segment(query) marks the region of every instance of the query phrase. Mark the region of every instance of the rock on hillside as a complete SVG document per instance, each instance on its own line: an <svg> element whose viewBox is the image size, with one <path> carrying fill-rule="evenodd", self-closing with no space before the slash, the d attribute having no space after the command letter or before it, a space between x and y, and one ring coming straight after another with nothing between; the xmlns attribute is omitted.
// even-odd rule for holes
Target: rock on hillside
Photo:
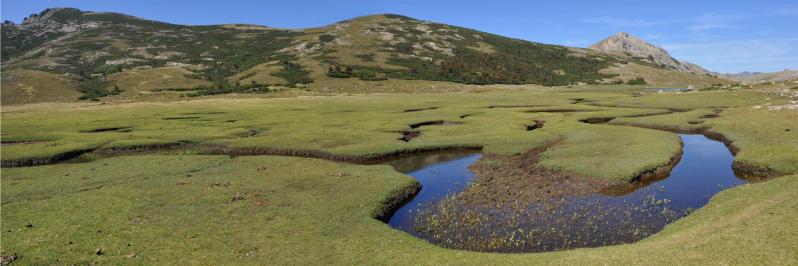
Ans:
<svg viewBox="0 0 798 266"><path fill-rule="evenodd" d="M651 44L637 37L631 35L625 32L620 32L601 41L591 46L591 49L623 56L624 55L635 58L649 64L654 64L666 69L674 70L682 72L688 72L698 74L710 74L708 71L697 65L688 62L680 61L674 58L664 49Z"/></svg>

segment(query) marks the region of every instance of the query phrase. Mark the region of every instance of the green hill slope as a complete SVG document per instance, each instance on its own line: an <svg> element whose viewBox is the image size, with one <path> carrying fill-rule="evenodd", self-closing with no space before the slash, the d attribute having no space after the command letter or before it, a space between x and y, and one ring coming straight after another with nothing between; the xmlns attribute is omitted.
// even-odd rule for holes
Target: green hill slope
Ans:
<svg viewBox="0 0 798 266"><path fill-rule="evenodd" d="M162 92L179 92L189 95L203 95L236 92L266 92L273 86L289 86L342 79L377 81L388 79L442 81L469 84L522 84L563 85L577 83L607 83L621 80L616 73L601 70L635 61L630 58L588 50L524 41L459 27L423 21L397 15L376 15L355 18L319 28L290 30L250 25L225 25L191 26L163 23L115 13L86 12L70 8L46 9L39 14L32 15L20 24L6 23L2 25L3 87L38 90L37 94L46 94L46 88L29 88L33 78L17 70L37 70L66 81L61 91L77 90L83 100L111 95ZM39 97L18 97L4 99L4 103L35 102ZM33 95L27 91L7 91L3 95Z"/></svg>

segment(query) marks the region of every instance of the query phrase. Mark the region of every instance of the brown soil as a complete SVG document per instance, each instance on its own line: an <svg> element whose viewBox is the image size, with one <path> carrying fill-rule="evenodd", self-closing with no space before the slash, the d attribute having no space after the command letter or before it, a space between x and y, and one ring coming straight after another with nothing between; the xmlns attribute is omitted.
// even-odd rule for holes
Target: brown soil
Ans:
<svg viewBox="0 0 798 266"><path fill-rule="evenodd" d="M644 172L633 178L631 182L624 184L611 184L600 189L600 193L605 195L618 196L626 195L648 185L668 177L673 169L681 159L683 151L682 153L681 147L679 152L671 158L668 164L656 168L650 171Z"/></svg>
<svg viewBox="0 0 798 266"><path fill-rule="evenodd" d="M222 112L220 111L218 112L196 112L182 113L179 115L208 115L219 114L223 114L226 112Z"/></svg>
<svg viewBox="0 0 798 266"><path fill-rule="evenodd" d="M427 108L423 108L411 109L407 109L402 112L408 113L406 112L414 112L428 110L432 110L440 108L438 107L429 107Z"/></svg>
<svg viewBox="0 0 798 266"><path fill-rule="evenodd" d="M487 107L488 108L521 108L540 107L544 107L549 105L492 105Z"/></svg>
<svg viewBox="0 0 798 266"><path fill-rule="evenodd" d="M182 116L180 117L165 117L161 119L164 120L184 120L195 119L202 118L198 116Z"/></svg>
<svg viewBox="0 0 798 266"><path fill-rule="evenodd" d="M398 189L393 192L383 201L381 205L382 207L378 209L373 213L372 217L386 223L390 220L391 216L400 208L412 199L421 189L421 185L417 182L416 182L411 185L403 188Z"/></svg>
<svg viewBox="0 0 798 266"><path fill-rule="evenodd" d="M535 120L534 122L536 123L529 125L526 126L526 130L529 131L530 131L544 127L545 121L541 120Z"/></svg>
<svg viewBox="0 0 798 266"><path fill-rule="evenodd" d="M607 123L613 120L618 117L616 117L592 117L588 118L579 120L580 122L592 124L598 124ZM643 117L659 115L668 114L675 112L673 111L664 111L666 112L661 112L646 114L628 115L622 116L618 116L621 117L626 117L630 118L637 117Z"/></svg>
<svg viewBox="0 0 798 266"><path fill-rule="evenodd" d="M91 133L112 132L130 132L132 129L132 127L105 127L103 128L97 128L88 130L84 130L78 131L81 133Z"/></svg>
<svg viewBox="0 0 798 266"><path fill-rule="evenodd" d="M462 122L458 122L448 121L438 120L436 121L428 121L410 124L409 127L412 129L416 129L423 126L436 125L454 125L465 124Z"/></svg>
<svg viewBox="0 0 798 266"><path fill-rule="evenodd" d="M4 141L0 143L0 145L17 145L34 144L50 142L53 142L49 140L19 140L17 141Z"/></svg>
<svg viewBox="0 0 798 266"><path fill-rule="evenodd" d="M462 193L457 196L467 204L486 205L504 204L514 202L532 203L542 199L554 198L569 195L584 195L598 192L600 188L607 186L608 182L573 174L544 168L536 165L540 158L540 154L564 141L563 138L546 145L532 149L521 155L513 156L505 156L490 154L485 155L480 161L470 167L477 177L472 184Z"/></svg>
<svg viewBox="0 0 798 266"><path fill-rule="evenodd" d="M590 117L592 118L588 118L579 120L581 122L591 124L597 124L606 123L616 118L617 117Z"/></svg>
<svg viewBox="0 0 798 266"><path fill-rule="evenodd" d="M420 136L421 135L421 131L409 130L400 132L402 135L402 137L397 140L400 140L406 142L408 142L415 138Z"/></svg>
<svg viewBox="0 0 798 266"><path fill-rule="evenodd" d="M0 261L0 265L8 265L17 260L18 259L18 255L15 253L13 253L9 255L4 255L2 256L2 260Z"/></svg>
<svg viewBox="0 0 798 266"><path fill-rule="evenodd" d="M561 113L580 112L593 112L598 110L593 110L573 109L567 109L562 108L558 109L551 109L531 110L525 112L532 113Z"/></svg>
<svg viewBox="0 0 798 266"><path fill-rule="evenodd" d="M714 108L713 113L701 116L698 118L705 119L718 118L723 110L721 109L715 109Z"/></svg>
<svg viewBox="0 0 798 266"><path fill-rule="evenodd" d="M33 166L51 164L71 159L79 156L85 153L93 151L95 149L82 149L80 150L69 151L50 156L51 157L34 158L18 160L4 160L0 163L0 167L4 168Z"/></svg>

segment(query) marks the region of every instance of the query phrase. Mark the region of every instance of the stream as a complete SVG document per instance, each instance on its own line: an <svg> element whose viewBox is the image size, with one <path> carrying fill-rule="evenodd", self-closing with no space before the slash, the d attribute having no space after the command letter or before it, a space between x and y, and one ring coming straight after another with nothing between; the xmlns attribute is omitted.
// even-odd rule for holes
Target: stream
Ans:
<svg viewBox="0 0 798 266"><path fill-rule="evenodd" d="M451 201L457 193L464 191L475 177L468 167L483 156L477 152L462 152L420 155L389 162L396 170L418 179L422 187L419 193L395 212L388 222L390 226L443 247L488 252L538 252L613 245L635 242L662 230L668 224L685 216L706 204L713 195L725 189L743 184L747 181L737 177L732 169L733 156L722 142L712 140L702 135L679 134L684 145L681 159L665 178L641 182L626 190L580 196L567 196L523 205L503 206L472 206ZM432 221L436 226L428 225Z"/></svg>

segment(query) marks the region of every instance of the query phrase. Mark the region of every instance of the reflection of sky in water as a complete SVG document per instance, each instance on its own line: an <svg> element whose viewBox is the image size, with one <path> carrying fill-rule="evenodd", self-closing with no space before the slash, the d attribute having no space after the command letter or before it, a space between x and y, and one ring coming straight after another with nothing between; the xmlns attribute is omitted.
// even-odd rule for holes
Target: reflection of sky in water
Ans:
<svg viewBox="0 0 798 266"><path fill-rule="evenodd" d="M653 186L664 186L664 191L660 192L658 196L670 199L675 207L682 208L698 208L707 203L710 197L724 189L742 184L745 182L735 176L732 168L733 156L723 143L711 140L702 135L680 135L684 144L682 159L671 172L668 178L654 183Z"/></svg>
<svg viewBox="0 0 798 266"><path fill-rule="evenodd" d="M594 200L600 200L613 205L619 204L640 203L643 199L653 197L657 199L666 199L670 202L669 207L678 212L699 208L706 204L711 197L722 190L746 183L735 175L732 168L733 156L722 142L711 140L702 135L680 134L684 146L681 159L672 170L667 178L654 182L629 194L621 196L610 196L598 195L588 197Z"/></svg>
<svg viewBox="0 0 798 266"><path fill-rule="evenodd" d="M431 202L442 198L450 194L462 191L473 179L475 175L467 168L472 164L482 157L481 154L472 152L463 152L459 153L449 153L413 156L388 163L393 166L399 171L405 171L407 175L413 176L422 186L420 192L409 202L397 210L389 221L389 225L413 233L414 231L415 213L420 204L427 202Z"/></svg>
<svg viewBox="0 0 798 266"><path fill-rule="evenodd" d="M702 135L679 134L684 146L681 160L672 170L667 178L654 182L623 196L594 195L583 197L567 197L559 200L556 215L540 213L533 205L522 214L526 222L520 227L556 230L562 232L545 239L541 244L546 245L546 240L552 247L561 246L564 239L594 239L592 244L585 244L581 246L598 246L610 243L625 243L635 241L660 230L666 225L691 209L703 207L713 195L727 188L743 184L744 181L736 177L732 169L733 156L723 143L709 139ZM450 194L462 191L474 177L467 167L481 158L481 154L467 153L451 154L421 155L391 162L396 169L416 178L423 185L420 193L396 212L389 222L391 226L420 237L425 237L415 231L415 217L421 204L433 202ZM505 224L500 213L504 210L487 210L490 223ZM572 223L559 223L556 219L569 217L576 214L580 217L591 217ZM642 226L647 228L643 235L633 234L629 227ZM513 228L496 228L494 232L517 230ZM665 206L658 203L652 205L651 201L664 200ZM543 248L547 250L553 250L561 248ZM603 224L596 228L595 224Z"/></svg>

